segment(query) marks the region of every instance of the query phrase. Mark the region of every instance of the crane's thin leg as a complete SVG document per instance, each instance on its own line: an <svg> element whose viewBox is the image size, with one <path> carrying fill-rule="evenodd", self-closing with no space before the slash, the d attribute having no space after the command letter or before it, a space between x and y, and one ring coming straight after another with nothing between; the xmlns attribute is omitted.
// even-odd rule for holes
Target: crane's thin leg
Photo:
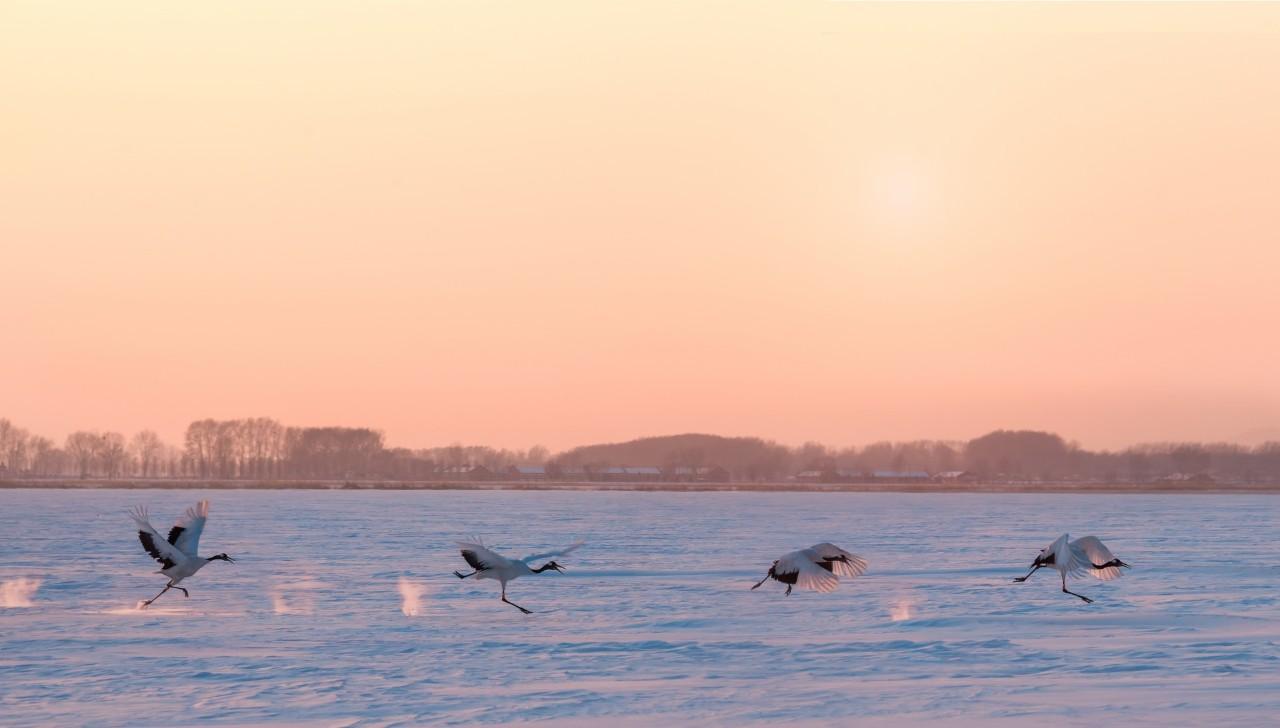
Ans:
<svg viewBox="0 0 1280 728"><path fill-rule="evenodd" d="M166 592L174 585L170 582L166 587L159 592L156 596L149 600L144 601L140 606L143 610Z"/></svg>
<svg viewBox="0 0 1280 728"><path fill-rule="evenodd" d="M515 607L521 611L525 614L531 614L531 611L514 603L509 601L506 597L505 592L505 583L502 587L502 592L501 601Z"/></svg>
<svg viewBox="0 0 1280 728"><path fill-rule="evenodd" d="M1094 600L1074 592L1069 591L1066 587L1065 579L1066 575L1062 573L1062 590L1064 593L1076 596L1081 599L1086 603L1093 603Z"/></svg>
<svg viewBox="0 0 1280 728"><path fill-rule="evenodd" d="M788 584L784 596L788 596L791 594L792 590L792 585Z"/></svg>
<svg viewBox="0 0 1280 728"><path fill-rule="evenodd" d="M1024 582L1041 567L1043 566L1037 565L1030 570L1027 575L1013 579L1014 582L1019 583Z"/></svg>
<svg viewBox="0 0 1280 728"><path fill-rule="evenodd" d="M179 590L183 592L185 598L189 598L189 593L187 589L179 586L174 586L174 588Z"/></svg>
<svg viewBox="0 0 1280 728"><path fill-rule="evenodd" d="M464 579L475 575L479 571L474 571L469 574L463 574L456 570L452 573L460 579Z"/></svg>
<svg viewBox="0 0 1280 728"><path fill-rule="evenodd" d="M771 576L767 574L767 575L753 586L752 585L751 590L753 590L759 587L765 583Z"/></svg>

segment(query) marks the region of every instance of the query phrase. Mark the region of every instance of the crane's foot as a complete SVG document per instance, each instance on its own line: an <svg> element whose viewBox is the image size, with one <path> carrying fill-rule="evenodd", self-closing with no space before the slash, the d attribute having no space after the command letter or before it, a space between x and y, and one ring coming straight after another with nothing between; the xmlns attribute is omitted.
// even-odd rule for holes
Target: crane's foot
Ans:
<svg viewBox="0 0 1280 728"><path fill-rule="evenodd" d="M1063 592L1079 598L1088 604L1093 604L1094 600L1085 596L1063 589Z"/></svg>
<svg viewBox="0 0 1280 728"><path fill-rule="evenodd" d="M185 598L189 598L189 593L187 589L179 587L174 587L178 589L183 593Z"/></svg>
<svg viewBox="0 0 1280 728"><path fill-rule="evenodd" d="M1028 577L1023 576L1025 577L1017 577L1013 579L1014 584L1015 583L1021 583L1026 581Z"/></svg>
<svg viewBox="0 0 1280 728"><path fill-rule="evenodd" d="M525 614L531 614L531 611L523 607L508 600L503 596L500 600L516 608Z"/></svg>

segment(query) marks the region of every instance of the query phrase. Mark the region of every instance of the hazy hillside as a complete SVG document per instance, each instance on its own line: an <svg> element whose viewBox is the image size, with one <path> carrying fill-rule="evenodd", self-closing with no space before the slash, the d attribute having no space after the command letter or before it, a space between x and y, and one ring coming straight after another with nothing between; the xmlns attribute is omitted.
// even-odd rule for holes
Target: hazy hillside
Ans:
<svg viewBox="0 0 1280 728"><path fill-rule="evenodd" d="M681 434L677 435L643 438L621 443L600 444L578 447L560 454L553 460L563 466L601 466L644 465L667 466L718 466L726 468L738 480L772 479L790 475L792 455L788 448L773 442L751 437L732 438L706 434Z"/></svg>

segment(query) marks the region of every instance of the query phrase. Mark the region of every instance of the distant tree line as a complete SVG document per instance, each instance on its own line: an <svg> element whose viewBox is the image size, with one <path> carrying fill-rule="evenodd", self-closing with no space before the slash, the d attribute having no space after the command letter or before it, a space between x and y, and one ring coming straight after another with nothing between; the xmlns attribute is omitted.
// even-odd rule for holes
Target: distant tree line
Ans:
<svg viewBox="0 0 1280 728"><path fill-rule="evenodd" d="M1058 481L1081 480L1142 483L1174 477L1206 477L1235 482L1280 482L1280 442L1269 442L1253 447L1227 443L1187 443L1172 442L1141 444L1117 451L1091 451L1049 432L998 430L965 442L923 441L874 443L860 448L831 449L811 442L798 449L799 463L806 469L849 469L867 472L878 470L943 472L962 470L986 480L1023 481Z"/></svg>
<svg viewBox="0 0 1280 728"><path fill-rule="evenodd" d="M163 442L155 432L145 429L128 438L115 431L78 430L68 435L60 447L47 437L37 436L0 417L0 478L34 477L235 479L254 480L364 479L413 480L428 479L443 468L482 465L495 470L514 464L542 463L550 456L546 448L535 447L525 451L461 445L413 450L386 447L382 431L369 428L345 427L288 427L269 417L224 420L204 419L189 423L180 446Z"/></svg>
<svg viewBox="0 0 1280 728"><path fill-rule="evenodd" d="M979 479L1013 481L1082 480L1143 483L1161 479L1202 477L1235 482L1280 482L1280 441L1250 447L1225 443L1160 443L1139 445L1117 451L1089 451L1050 432L998 430L968 441L875 442L861 447L836 448L813 442L793 448L757 438L730 438L700 434L677 435L579 447L554 455L539 445L524 451L460 445L420 449L387 446L381 430L359 427L294 427L266 417L225 420L203 419L189 423L180 446L164 442L153 430L142 430L128 437L120 433L80 429L68 435L60 445L0 418L0 478L42 477L285 480L371 479L401 481L441 479L476 465L497 474L514 465L545 465L549 474L622 466L650 466L671 469L723 468L734 482L782 482L802 471L857 475L881 471L943 473L963 471Z"/></svg>

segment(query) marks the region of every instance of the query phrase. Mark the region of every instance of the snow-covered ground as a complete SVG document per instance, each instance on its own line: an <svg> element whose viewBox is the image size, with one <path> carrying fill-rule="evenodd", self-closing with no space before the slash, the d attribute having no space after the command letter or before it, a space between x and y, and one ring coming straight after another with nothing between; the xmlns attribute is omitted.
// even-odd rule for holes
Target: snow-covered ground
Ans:
<svg viewBox="0 0 1280 728"><path fill-rule="evenodd" d="M1280 496L1117 495L232 491L9 491L0 491L0 725L172 725L191 718L229 725L387 725L552 722L579 725L723 724L998 725L1263 725L1280 712ZM125 508L145 502L160 530L200 496L214 501L201 551L230 553L238 564L214 563L188 582L190 600L172 591L145 612L132 607L164 585L136 538ZM590 544L561 562L569 570L515 580L508 596L536 613L526 616L499 602L496 583L458 580L449 573L464 566L452 542L474 533L515 557L583 538ZM1046 542L1063 532L1098 535L1134 569L1115 582L1076 581L1093 606L1060 593L1055 574L1040 572L1025 584L1012 584ZM832 594L783 594L776 581L748 590L779 554L825 539L866 556L871 571Z"/></svg>

